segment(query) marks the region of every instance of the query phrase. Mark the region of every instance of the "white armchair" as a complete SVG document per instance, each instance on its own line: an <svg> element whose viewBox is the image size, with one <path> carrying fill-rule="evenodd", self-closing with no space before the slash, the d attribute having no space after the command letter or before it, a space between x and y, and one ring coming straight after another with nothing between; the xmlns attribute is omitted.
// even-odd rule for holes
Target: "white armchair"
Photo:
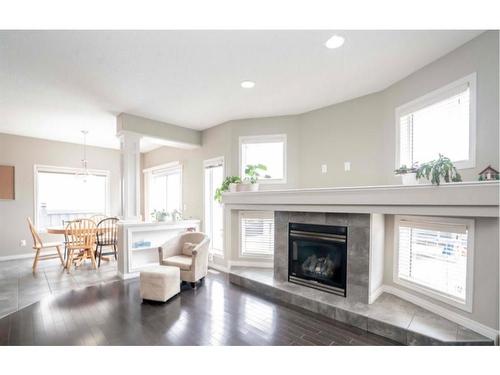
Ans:
<svg viewBox="0 0 500 375"><path fill-rule="evenodd" d="M174 266L180 268L180 277L182 281L189 282L194 287L197 282L206 276L208 269L208 251L210 239L204 233L198 232L185 232L169 240L159 248L159 261L161 265Z"/></svg>

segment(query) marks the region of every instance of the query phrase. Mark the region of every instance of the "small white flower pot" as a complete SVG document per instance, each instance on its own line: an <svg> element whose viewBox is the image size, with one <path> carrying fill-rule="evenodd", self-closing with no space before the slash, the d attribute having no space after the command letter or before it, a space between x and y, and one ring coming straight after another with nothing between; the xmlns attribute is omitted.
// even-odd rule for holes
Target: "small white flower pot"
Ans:
<svg viewBox="0 0 500 375"><path fill-rule="evenodd" d="M238 185L238 190L239 192L243 192L258 191L259 189L259 184L257 183L251 184L253 183L242 183Z"/></svg>
<svg viewBox="0 0 500 375"><path fill-rule="evenodd" d="M235 183L230 183L229 186L229 192L237 192L238 190L238 188L239 184Z"/></svg>
<svg viewBox="0 0 500 375"><path fill-rule="evenodd" d="M403 185L415 185L419 184L419 183L416 177L416 173L408 173L406 174L401 174L402 182Z"/></svg>

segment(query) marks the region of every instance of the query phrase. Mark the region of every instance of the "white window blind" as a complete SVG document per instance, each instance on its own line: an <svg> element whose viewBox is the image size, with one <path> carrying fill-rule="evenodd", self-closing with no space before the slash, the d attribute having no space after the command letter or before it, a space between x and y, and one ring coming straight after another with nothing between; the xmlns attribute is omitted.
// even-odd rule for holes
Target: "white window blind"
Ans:
<svg viewBox="0 0 500 375"><path fill-rule="evenodd" d="M410 166L416 163L421 164L438 158L440 153L448 157L460 168L471 167L474 162L474 142L475 132L470 130L476 127L471 121L474 116L471 116L474 97L472 90L472 81L467 81L452 86L431 94L401 107L397 110L399 131L399 166L403 165Z"/></svg>
<svg viewBox="0 0 500 375"><path fill-rule="evenodd" d="M468 268L468 237L469 231L467 223L446 222L446 219L432 221L419 218L415 219L402 219L398 221L398 253L397 276L398 280L404 280L438 293L465 305L467 296Z"/></svg>
<svg viewBox="0 0 500 375"><path fill-rule="evenodd" d="M256 256L269 257L273 255L274 251L274 216L273 212L261 211L242 211L240 214L240 251L242 256Z"/></svg>
<svg viewBox="0 0 500 375"><path fill-rule="evenodd" d="M211 240L209 246L209 251L212 253L223 257L224 253L223 242L224 233L223 229L224 225L222 204L218 203L214 198L216 189L222 184L224 177L224 163L223 158L218 158L205 161L204 164L204 190L205 220L204 224L205 230Z"/></svg>

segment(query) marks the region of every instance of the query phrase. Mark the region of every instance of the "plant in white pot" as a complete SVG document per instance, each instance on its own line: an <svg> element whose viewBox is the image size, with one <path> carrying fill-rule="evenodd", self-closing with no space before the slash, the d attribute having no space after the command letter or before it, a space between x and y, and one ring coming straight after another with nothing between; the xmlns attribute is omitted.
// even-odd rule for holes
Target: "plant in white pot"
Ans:
<svg viewBox="0 0 500 375"><path fill-rule="evenodd" d="M403 185L414 185L418 184L417 177L416 178L418 167L416 163L415 163L411 166L413 167L408 167L404 164L399 168L395 170L394 171L395 174L401 176Z"/></svg>
<svg viewBox="0 0 500 375"><path fill-rule="evenodd" d="M261 178L269 178L272 177L266 174L262 175L261 173L267 171L267 166L260 164L255 164L253 165L247 165L245 168L245 177L242 182L238 187L238 191L258 191L259 187L258 180Z"/></svg>
<svg viewBox="0 0 500 375"><path fill-rule="evenodd" d="M220 187L216 189L214 198L217 202L221 203L222 201L222 195L223 193L228 191L232 192L236 192L238 186L241 182L241 178L237 176L229 176L224 179L224 180Z"/></svg>

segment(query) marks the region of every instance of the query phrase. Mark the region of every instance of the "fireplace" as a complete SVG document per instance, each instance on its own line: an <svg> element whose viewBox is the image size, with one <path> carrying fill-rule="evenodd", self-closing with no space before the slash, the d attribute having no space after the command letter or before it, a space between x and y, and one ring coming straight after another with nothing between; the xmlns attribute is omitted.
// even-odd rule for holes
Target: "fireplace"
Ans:
<svg viewBox="0 0 500 375"><path fill-rule="evenodd" d="M347 227L341 226L315 225L311 224L289 223L289 267L288 278L289 282L311 287L320 290L332 293L346 297L347 251Z"/></svg>

